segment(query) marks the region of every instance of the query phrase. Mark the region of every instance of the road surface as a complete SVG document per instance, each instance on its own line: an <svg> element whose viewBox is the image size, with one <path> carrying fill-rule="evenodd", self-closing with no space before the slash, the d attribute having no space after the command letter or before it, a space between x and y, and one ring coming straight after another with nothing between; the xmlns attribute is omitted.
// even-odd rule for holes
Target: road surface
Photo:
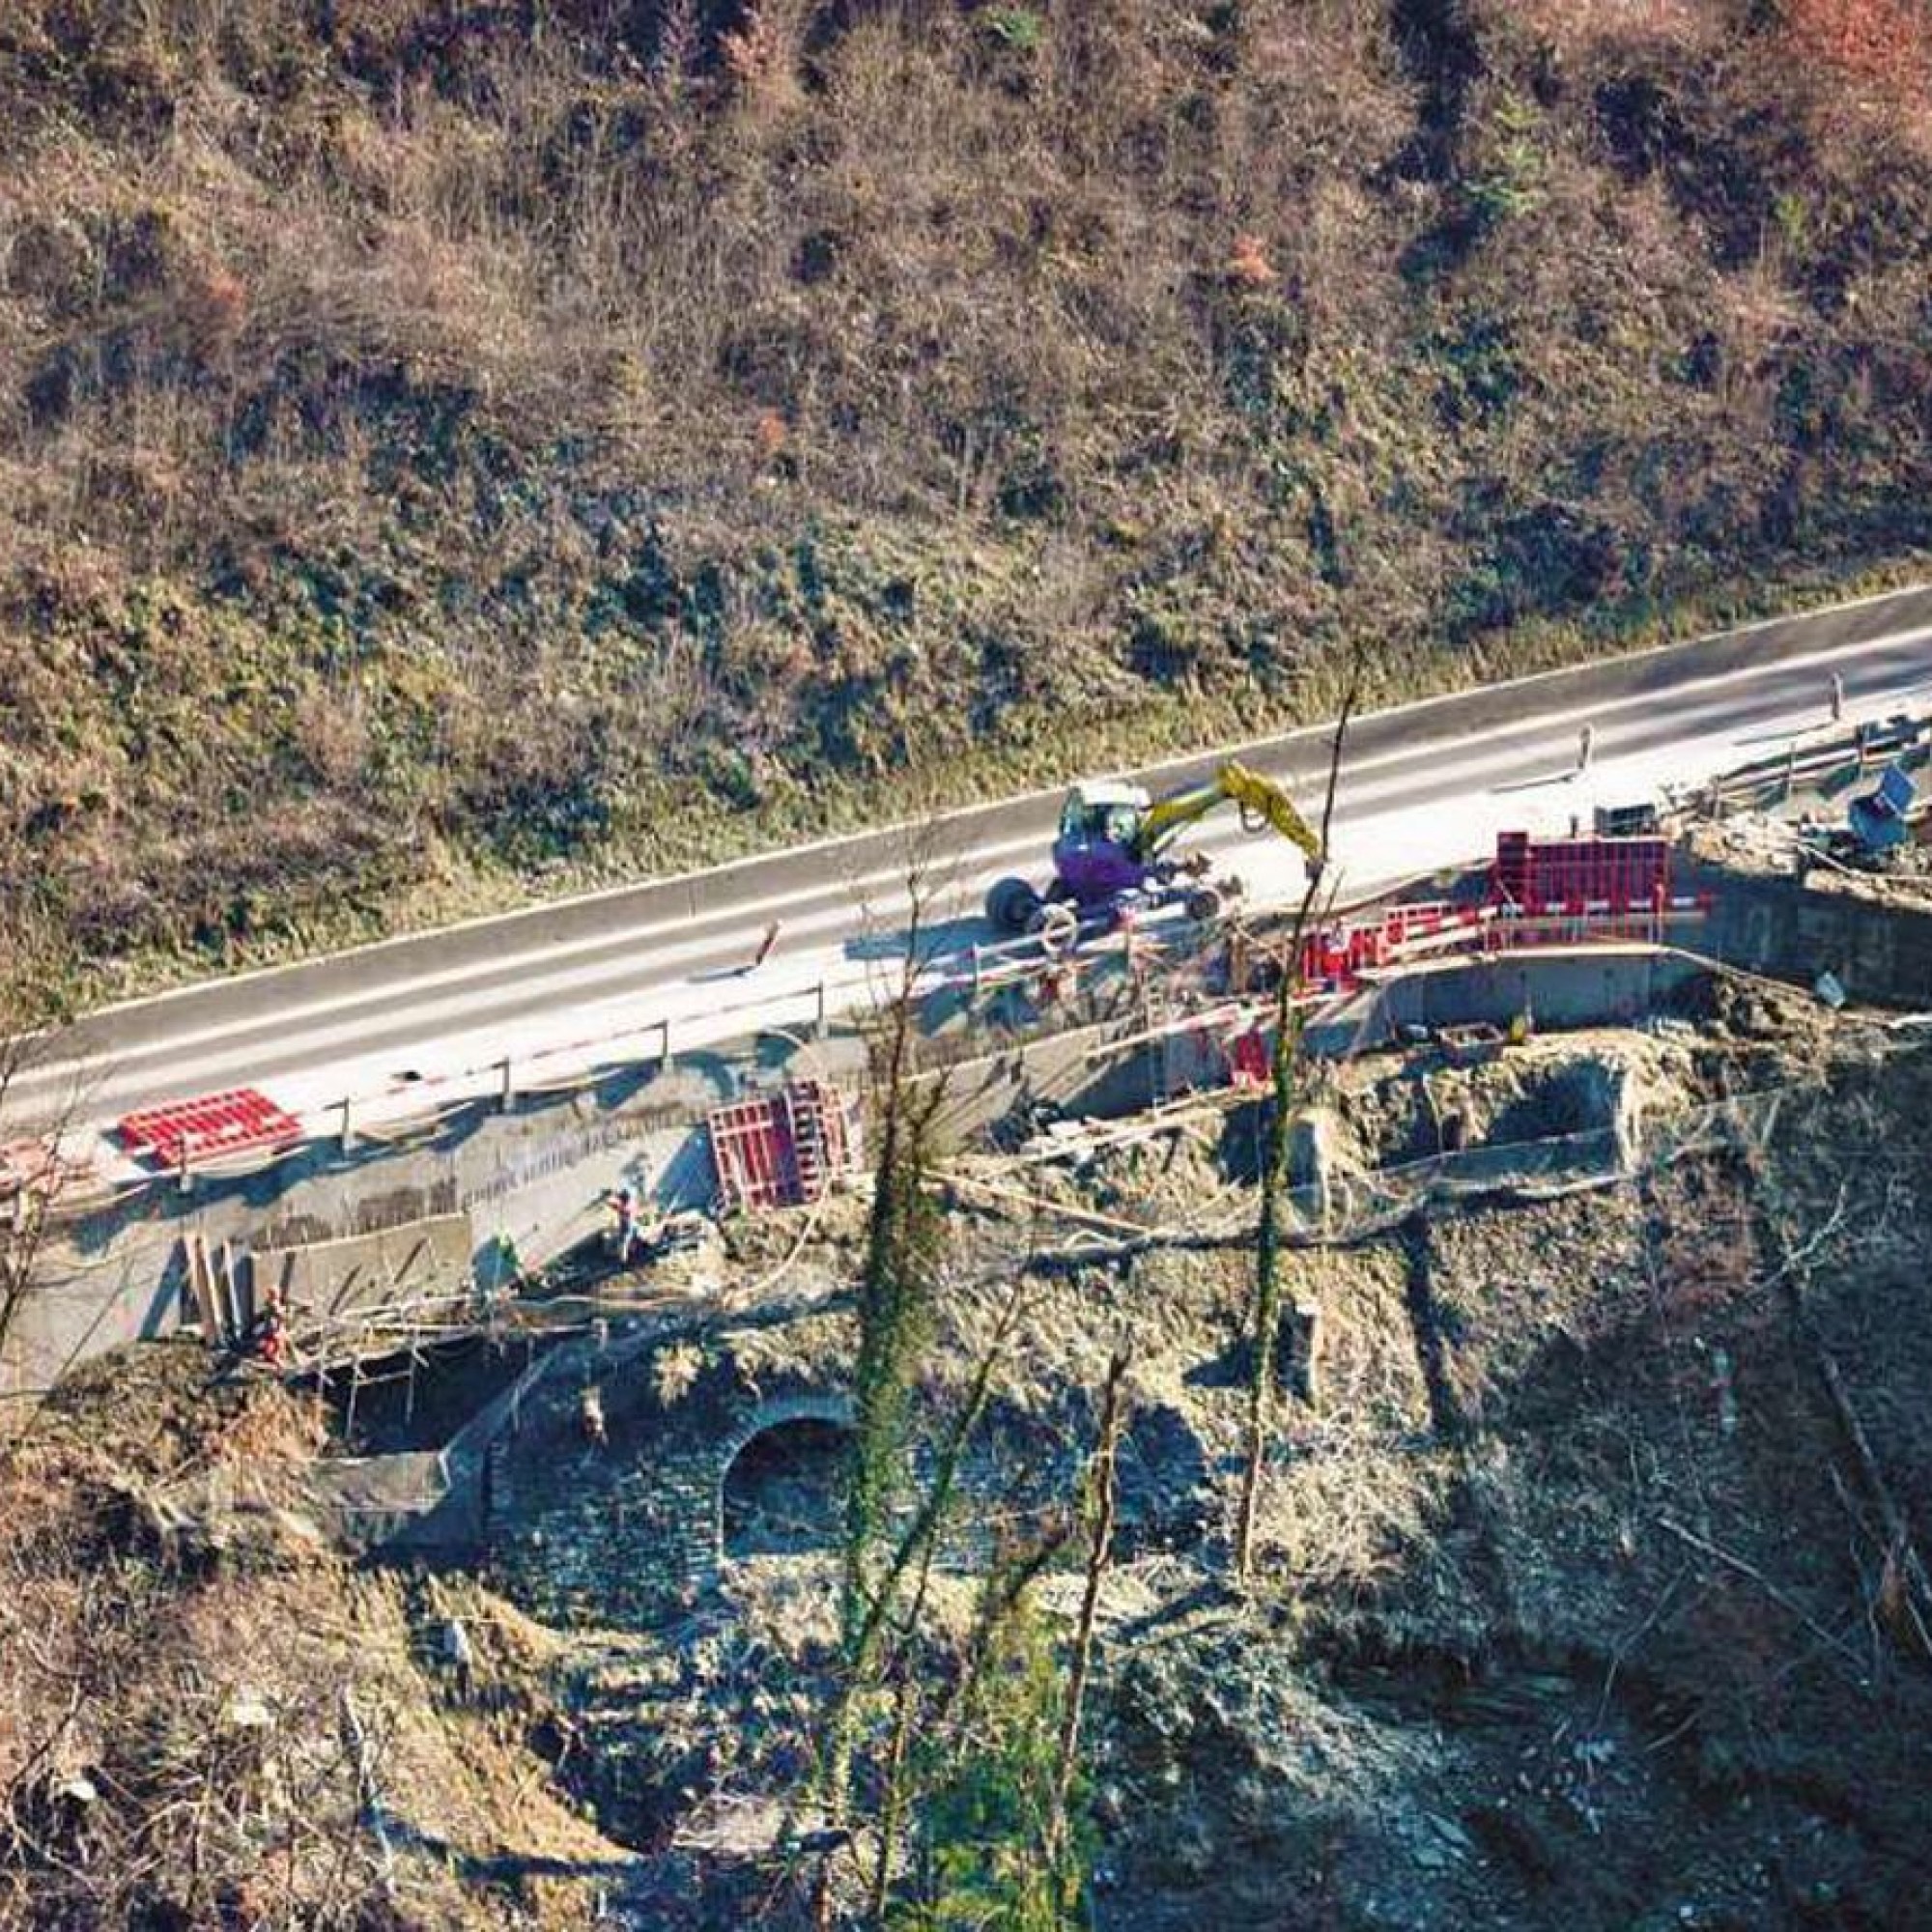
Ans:
<svg viewBox="0 0 1932 1932"><path fill-rule="evenodd" d="M841 1009L892 976L905 923L908 853L924 852L940 945L962 948L989 934L976 915L985 885L1004 871L1041 874L1062 795L1056 790L965 810L920 830L899 827L574 899L99 1010L54 1038L8 1096L9 1132L109 1122L130 1109L244 1085L261 1088L298 1115L322 1117L351 1094L358 1110L421 1088L486 1087L507 1055L523 1080L609 1053L612 1036L639 1037L665 1021L684 1047L748 1031L747 1016L809 1019L820 997ZM1848 721L1932 706L1932 585L1653 651L1363 716L1352 726L1331 849L1345 892L1483 854L1504 826L1558 834L1599 803L1626 803L1665 782L1686 784L1831 728L1834 675ZM1284 780L1313 817L1326 772L1329 732L1318 727L1169 762L1138 775L1156 791L1197 778L1231 753ZM1300 857L1279 841L1242 838L1226 814L1207 822L1193 841L1226 857L1259 897L1297 892ZM751 965L775 920L780 928L761 964ZM1577 769L1583 727L1589 727L1587 769Z"/></svg>

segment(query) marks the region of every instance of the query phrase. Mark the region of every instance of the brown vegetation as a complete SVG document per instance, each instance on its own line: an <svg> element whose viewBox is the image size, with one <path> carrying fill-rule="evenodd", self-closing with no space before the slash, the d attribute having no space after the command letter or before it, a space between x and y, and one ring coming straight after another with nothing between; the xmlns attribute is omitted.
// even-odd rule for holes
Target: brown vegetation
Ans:
<svg viewBox="0 0 1932 1932"><path fill-rule="evenodd" d="M584 1924L576 1888L545 1911L545 1873L600 1870L623 1856L555 1797L526 1738L550 1717L545 1635L471 1584L414 1577L359 1577L302 1509L300 1471L328 1433L320 1406L266 1381L212 1383L201 1349L157 1346L77 1373L24 1430L0 1448L0 1926L147 1926L482 1927L523 1922L492 1886L517 1889L548 1926ZM449 1666L440 1635L459 1609L475 1634L468 1682Z"/></svg>
<svg viewBox="0 0 1932 1932"><path fill-rule="evenodd" d="M1372 637L1382 691L1613 637L1678 604L1894 564L1924 539L1928 345L1921 297L1932 197L1921 26L1900 0L1755 9L1719 0L1468 0L1451 7L1294 0L1179 13L1119 0L1058 9L552 4L17 0L0 29L0 895L41 901L89 954L298 943L394 918L406 898L569 865L669 863L837 815L859 787L974 751L980 781L1327 704L1329 668Z"/></svg>

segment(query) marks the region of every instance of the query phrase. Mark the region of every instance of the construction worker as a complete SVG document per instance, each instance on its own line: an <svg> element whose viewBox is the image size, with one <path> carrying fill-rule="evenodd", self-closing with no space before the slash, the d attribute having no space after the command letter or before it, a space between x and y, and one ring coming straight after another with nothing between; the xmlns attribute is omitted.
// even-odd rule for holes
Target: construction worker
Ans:
<svg viewBox="0 0 1932 1932"><path fill-rule="evenodd" d="M494 1238L494 1264L488 1292L499 1296L507 1297L527 1292L541 1285L544 1278L540 1269L525 1266L513 1236L508 1232L499 1232Z"/></svg>
<svg viewBox="0 0 1932 1932"><path fill-rule="evenodd" d="M1842 675L1834 670L1830 679L1830 709L1833 722L1841 724L1844 714L1844 685Z"/></svg>
<svg viewBox="0 0 1932 1932"><path fill-rule="evenodd" d="M441 1634L443 1655L450 1667L459 1700L468 1703L472 1691L474 1659L472 1646L462 1619L453 1615L445 1618Z"/></svg>
<svg viewBox="0 0 1932 1932"><path fill-rule="evenodd" d="M1579 734L1577 772L1580 774L1588 770L1591 762L1594 741L1593 725L1586 724L1581 728Z"/></svg>
<svg viewBox="0 0 1932 1932"><path fill-rule="evenodd" d="M271 1291L260 1317L255 1346L258 1356L270 1369L279 1370L286 1364L288 1353L288 1341L285 1319L278 1293Z"/></svg>
<svg viewBox="0 0 1932 1932"><path fill-rule="evenodd" d="M615 1217L614 1235L619 1264L625 1266L631 1265L639 1248L640 1240L637 1203L631 1189L626 1186L605 1196L605 1202Z"/></svg>
<svg viewBox="0 0 1932 1932"><path fill-rule="evenodd" d="M593 1382L584 1386L580 1399L580 1427L585 1438L594 1449L605 1449L609 1446L608 1424L600 1388Z"/></svg>

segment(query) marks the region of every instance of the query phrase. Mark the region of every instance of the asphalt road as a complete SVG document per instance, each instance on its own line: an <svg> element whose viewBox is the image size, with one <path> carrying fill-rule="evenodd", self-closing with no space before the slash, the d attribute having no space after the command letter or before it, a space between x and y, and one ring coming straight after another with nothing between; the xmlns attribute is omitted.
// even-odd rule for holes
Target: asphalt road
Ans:
<svg viewBox="0 0 1932 1932"><path fill-rule="evenodd" d="M861 997L903 924L908 854L922 852L949 943L983 936L972 918L986 881L1006 870L1040 876L1061 799L1056 790L968 810L920 829L902 826L577 898L99 1010L49 1040L9 1095L10 1130L40 1127L59 1115L104 1122L133 1108L241 1085L260 1086L298 1112L421 1074L444 1074L598 1031L670 1017L685 1037L728 1031L731 1006L826 985L839 1002ZM1932 586L1362 717L1350 727L1332 851L1351 886L1480 853L1504 822L1560 831L1572 811L1727 768L1828 724L1831 676L1839 675L1851 718L1932 705ZM1137 775L1157 791L1203 776L1229 753L1284 780L1313 816L1327 768L1329 730L1318 727L1169 762ZM1297 858L1243 840L1236 866L1255 890L1292 893ZM745 972L770 921L781 931L771 962ZM1594 742L1589 772L1577 773L1578 732L1588 723ZM1235 841L1211 821L1199 841L1217 849Z"/></svg>

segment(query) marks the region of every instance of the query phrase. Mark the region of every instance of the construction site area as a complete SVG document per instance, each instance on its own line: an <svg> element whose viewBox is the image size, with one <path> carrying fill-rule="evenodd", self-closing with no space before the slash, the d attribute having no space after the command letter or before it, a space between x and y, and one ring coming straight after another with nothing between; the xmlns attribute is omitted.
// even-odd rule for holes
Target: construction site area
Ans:
<svg viewBox="0 0 1932 1932"><path fill-rule="evenodd" d="M526 1062L482 1096L422 1080L319 1131L265 1085L9 1145L0 1190L22 1293L6 1338L5 1580L0 1585L0 1923L718 1926L801 1924L1609 1928L1930 1926L1932 1532L1932 867L1922 725L1889 720L1546 838L1505 832L1489 853L1355 904L1245 902L1183 872L1145 918L1008 890L991 933L915 928L881 946L877 1010L749 1010L741 1036L689 1046L644 1023L554 1074ZM865 1504L869 1301L895 1214L905 1214L926 1287L888 1473ZM870 1505L892 1607L852 1636L853 1528ZM1094 786L1069 803L1063 845L1089 813L1160 810ZM1078 1880L1044 1917L1021 1845ZM1257 1328L1258 1225L1283 1292ZM1238 767L1218 797L1268 817Z"/></svg>

